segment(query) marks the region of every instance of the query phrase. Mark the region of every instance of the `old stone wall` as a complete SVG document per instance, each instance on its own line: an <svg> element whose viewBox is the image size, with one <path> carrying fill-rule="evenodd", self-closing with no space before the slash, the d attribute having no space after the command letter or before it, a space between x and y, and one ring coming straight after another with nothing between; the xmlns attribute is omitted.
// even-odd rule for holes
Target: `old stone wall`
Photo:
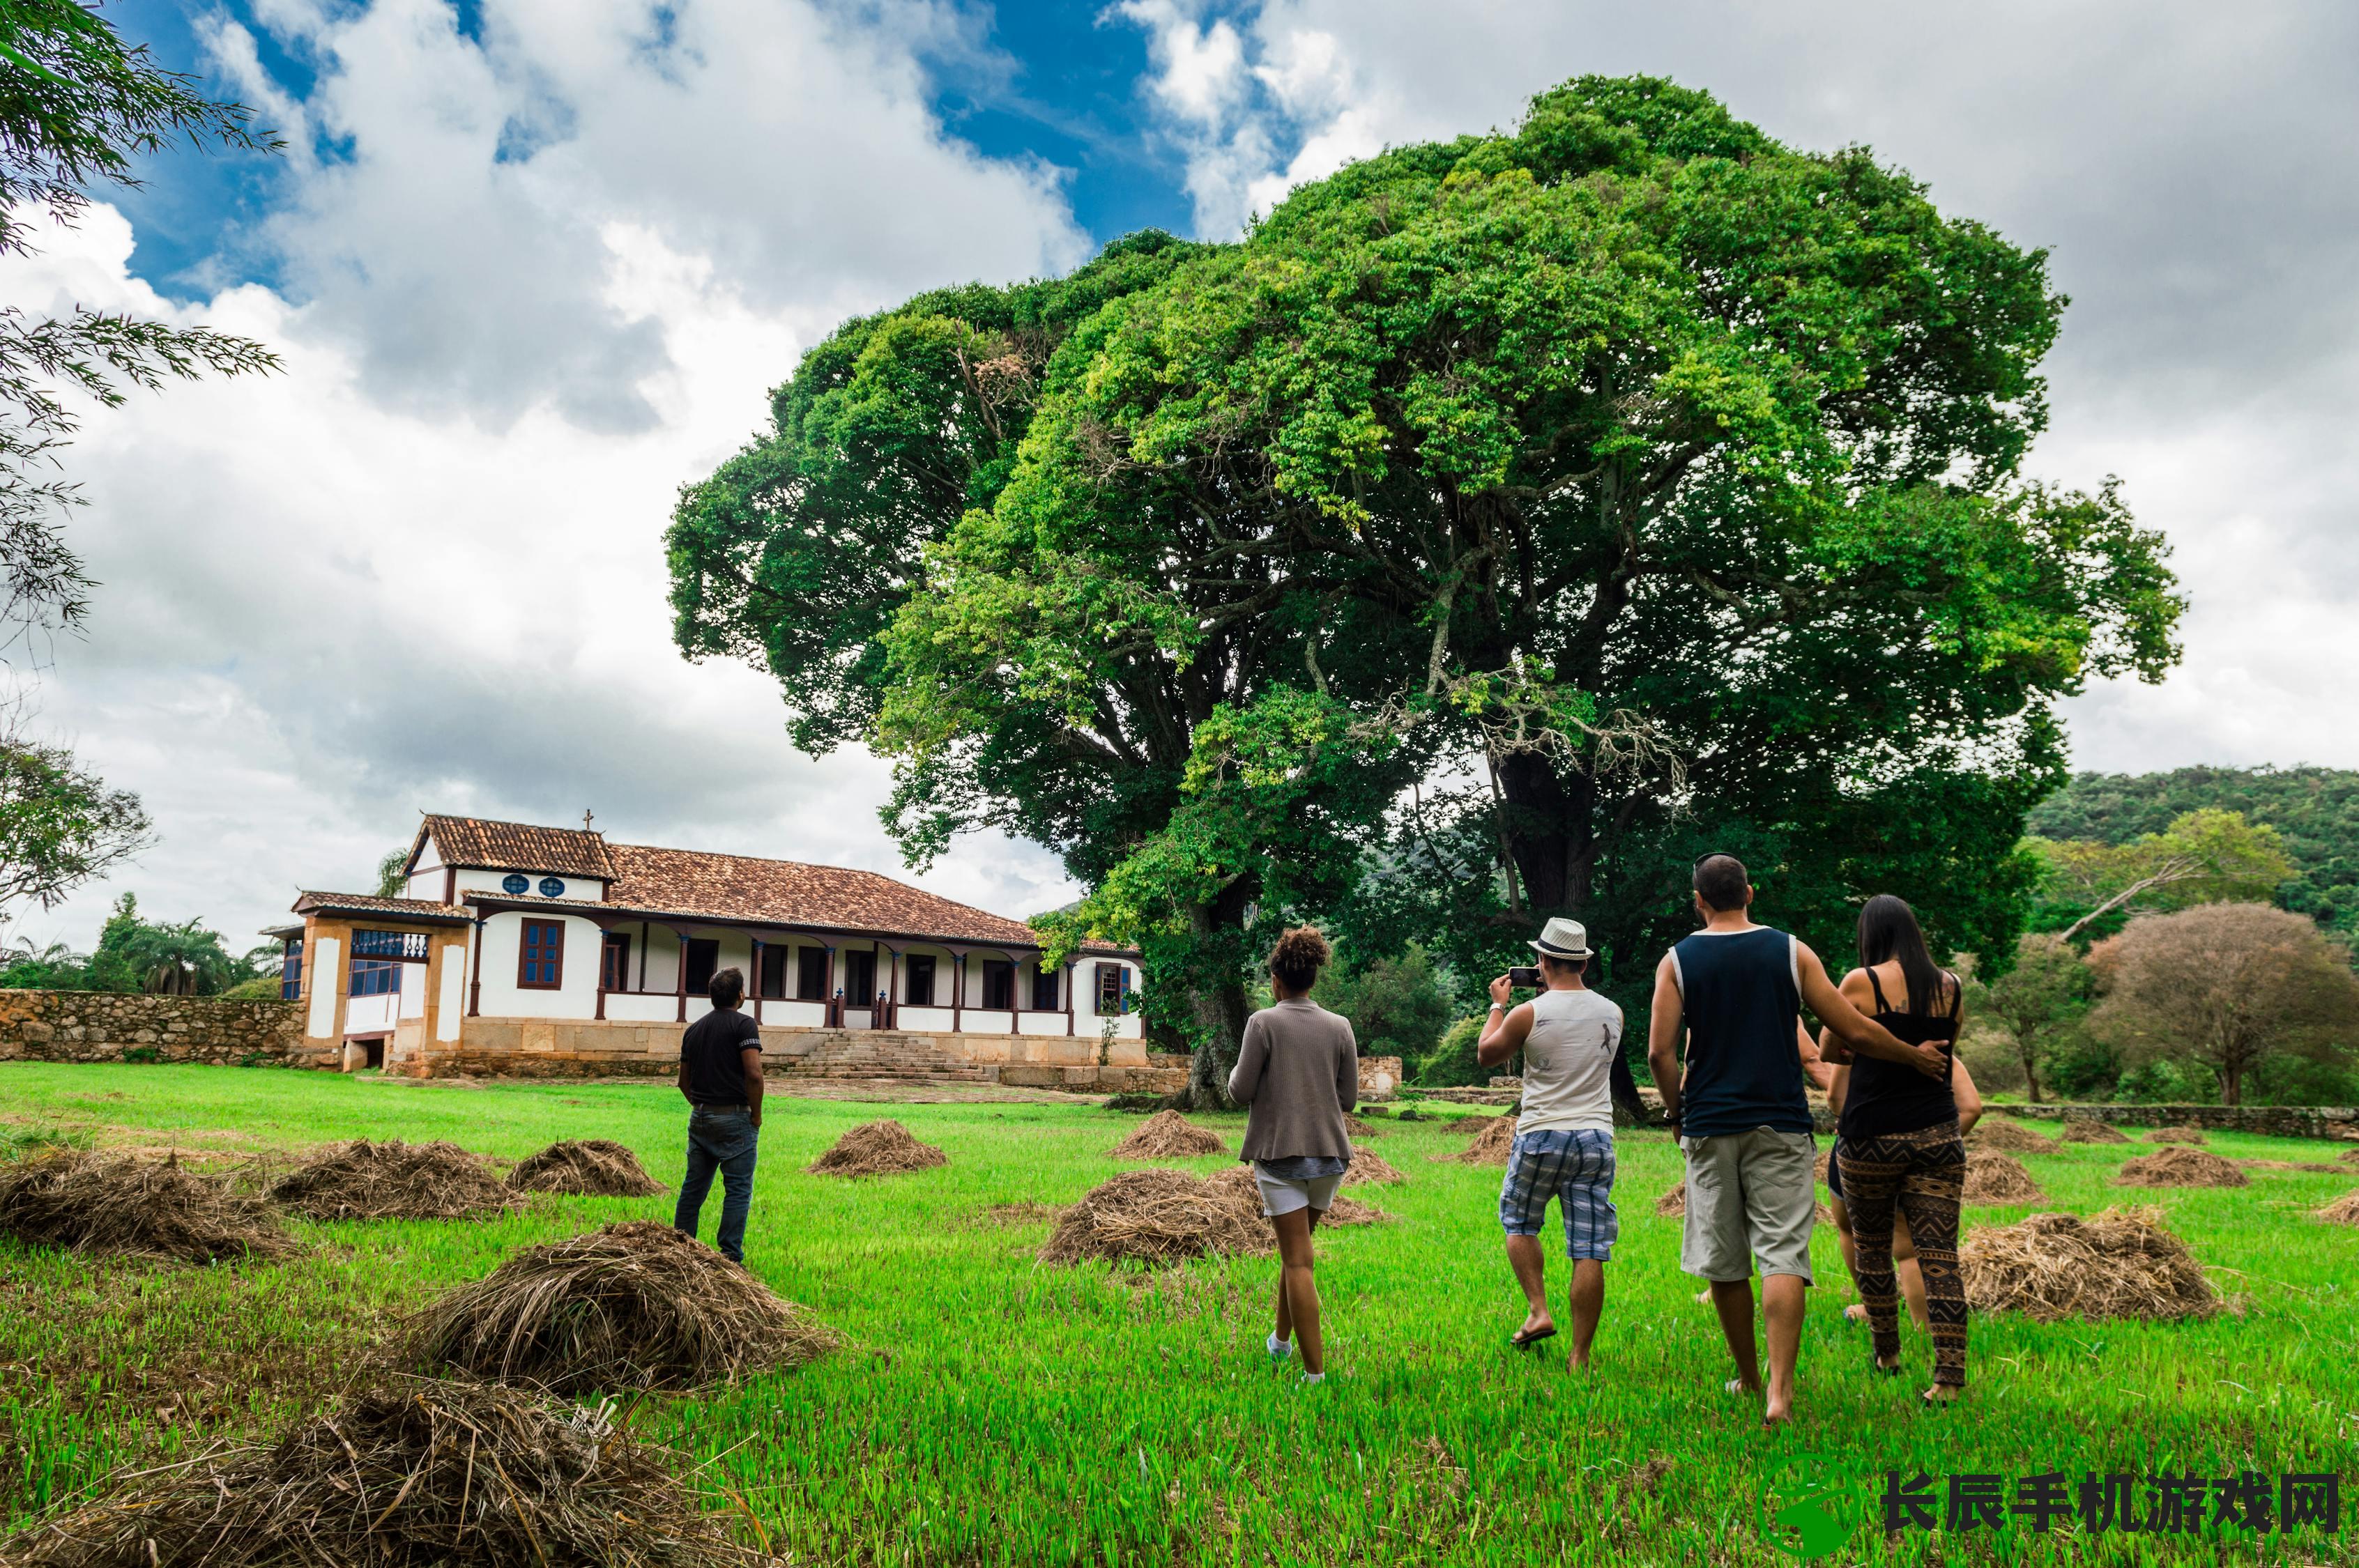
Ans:
<svg viewBox="0 0 2359 1568"><path fill-rule="evenodd" d="M2151 1128L2183 1126L2280 1136L2332 1139L2359 1139L2359 1108L2339 1107L2177 1105L2153 1104L2009 1104L1990 1107L1992 1110L2015 1117L2058 1121L2072 1118Z"/></svg>
<svg viewBox="0 0 2359 1568"><path fill-rule="evenodd" d="M335 1065L304 1050L302 1011L299 1003L92 992L0 989L0 1060L88 1063L150 1060L231 1065Z"/></svg>

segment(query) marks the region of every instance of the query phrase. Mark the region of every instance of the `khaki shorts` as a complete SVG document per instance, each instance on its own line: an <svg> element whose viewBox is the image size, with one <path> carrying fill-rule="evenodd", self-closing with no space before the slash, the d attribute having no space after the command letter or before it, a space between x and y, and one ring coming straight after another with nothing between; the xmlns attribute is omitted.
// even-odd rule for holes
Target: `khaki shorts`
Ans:
<svg viewBox="0 0 2359 1568"><path fill-rule="evenodd" d="M1716 1283L1745 1280L1753 1273L1795 1275L1810 1284L1810 1243L1815 1217L1814 1138L1807 1132L1785 1132L1763 1125L1745 1133L1680 1139L1686 1162L1686 1210L1680 1267L1687 1273Z"/></svg>

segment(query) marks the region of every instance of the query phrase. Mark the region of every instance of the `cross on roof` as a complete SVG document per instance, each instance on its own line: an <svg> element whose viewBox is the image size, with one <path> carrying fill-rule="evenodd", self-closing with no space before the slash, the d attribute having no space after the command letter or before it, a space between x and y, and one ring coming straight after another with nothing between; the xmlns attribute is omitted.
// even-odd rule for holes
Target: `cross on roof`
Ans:
<svg viewBox="0 0 2359 1568"><path fill-rule="evenodd" d="M582 816L584 832L590 831L593 819L593 813L586 807Z"/></svg>

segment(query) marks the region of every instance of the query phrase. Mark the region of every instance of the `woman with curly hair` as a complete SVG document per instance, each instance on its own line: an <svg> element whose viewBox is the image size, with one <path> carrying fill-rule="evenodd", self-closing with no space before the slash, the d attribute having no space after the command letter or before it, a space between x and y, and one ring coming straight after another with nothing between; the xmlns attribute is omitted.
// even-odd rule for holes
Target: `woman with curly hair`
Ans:
<svg viewBox="0 0 2359 1568"><path fill-rule="evenodd" d="M1318 930L1306 926L1284 932L1267 961L1275 1002L1248 1019L1228 1088L1234 1099L1251 1108L1241 1158L1252 1162L1266 1216L1273 1225L1281 1261L1274 1331L1266 1343L1272 1360L1282 1362L1299 1343L1305 1385L1323 1379L1323 1354L1311 1236L1349 1165L1352 1151L1344 1114L1355 1107L1358 1085L1356 1044L1350 1022L1309 1000L1320 970L1332 954Z"/></svg>

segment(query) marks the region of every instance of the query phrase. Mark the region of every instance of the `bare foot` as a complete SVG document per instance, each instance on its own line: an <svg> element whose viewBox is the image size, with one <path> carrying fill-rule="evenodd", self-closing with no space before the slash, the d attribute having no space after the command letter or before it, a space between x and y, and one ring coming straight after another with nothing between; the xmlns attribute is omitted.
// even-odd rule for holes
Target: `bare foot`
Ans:
<svg viewBox="0 0 2359 1568"><path fill-rule="evenodd" d="M1584 1373L1594 1369L1592 1356L1576 1352L1570 1355L1568 1360L1569 1371L1575 1373Z"/></svg>
<svg viewBox="0 0 2359 1568"><path fill-rule="evenodd" d="M1843 1309L1843 1316L1847 1321L1865 1323L1868 1319L1868 1312L1863 1303L1854 1303L1848 1305Z"/></svg>
<svg viewBox="0 0 2359 1568"><path fill-rule="evenodd" d="M1790 1397L1783 1400L1772 1400L1766 1405L1762 1422L1764 1429L1776 1428L1788 1423L1792 1416Z"/></svg>
<svg viewBox="0 0 2359 1568"><path fill-rule="evenodd" d="M1897 1373L1902 1369L1899 1358L1896 1357L1888 1360L1881 1357L1872 1357L1872 1365L1876 1371L1886 1374Z"/></svg>
<svg viewBox="0 0 2359 1568"><path fill-rule="evenodd" d="M1708 1285L1699 1292L1695 1299L1698 1304L1710 1305L1712 1302L1712 1292L1711 1287Z"/></svg>
<svg viewBox="0 0 2359 1568"><path fill-rule="evenodd" d="M1924 1391L1923 1400L1928 1405L1944 1405L1955 1403L1962 1400L1964 1390L1961 1388L1937 1384Z"/></svg>

